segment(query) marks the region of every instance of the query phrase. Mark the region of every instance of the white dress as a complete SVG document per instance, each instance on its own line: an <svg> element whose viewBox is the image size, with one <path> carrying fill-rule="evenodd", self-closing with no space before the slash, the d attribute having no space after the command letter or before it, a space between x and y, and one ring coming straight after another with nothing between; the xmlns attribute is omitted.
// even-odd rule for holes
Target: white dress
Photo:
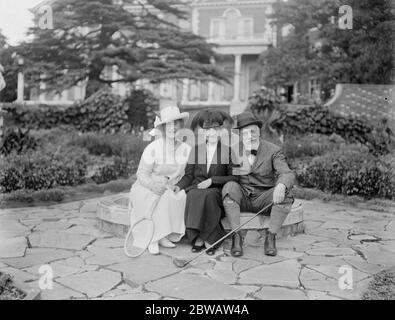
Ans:
<svg viewBox="0 0 395 320"><path fill-rule="evenodd" d="M152 215L154 226L154 233L152 243L166 237L173 242L179 241L185 233L184 213L186 201L186 195L183 190L175 194L170 190L166 190L162 196L158 196L149 189L152 185L159 182L172 184L176 184L184 175L184 170L188 160L191 147L185 143L181 142L177 142L175 146L168 139L157 139L149 144L145 149L142 155L137 172L137 180L133 185L130 192L130 199L132 207L131 214L131 225L143 217ZM137 244L139 239L135 238Z"/></svg>

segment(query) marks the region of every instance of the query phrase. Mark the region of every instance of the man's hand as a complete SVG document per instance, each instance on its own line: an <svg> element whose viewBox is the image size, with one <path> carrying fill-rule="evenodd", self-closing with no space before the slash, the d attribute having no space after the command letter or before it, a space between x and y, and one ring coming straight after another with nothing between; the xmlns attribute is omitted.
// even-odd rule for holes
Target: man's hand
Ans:
<svg viewBox="0 0 395 320"><path fill-rule="evenodd" d="M278 204L282 203L284 201L285 197L286 186L284 184L280 183L275 187L275 188L273 192L273 202L275 205Z"/></svg>
<svg viewBox="0 0 395 320"><path fill-rule="evenodd" d="M208 179L198 184L197 187L199 189L205 189L209 188L212 184L212 179L210 179L212 178Z"/></svg>
<svg viewBox="0 0 395 320"><path fill-rule="evenodd" d="M161 183L156 183L151 187L151 191L156 194L160 196L163 195L167 188L167 186L165 184Z"/></svg>

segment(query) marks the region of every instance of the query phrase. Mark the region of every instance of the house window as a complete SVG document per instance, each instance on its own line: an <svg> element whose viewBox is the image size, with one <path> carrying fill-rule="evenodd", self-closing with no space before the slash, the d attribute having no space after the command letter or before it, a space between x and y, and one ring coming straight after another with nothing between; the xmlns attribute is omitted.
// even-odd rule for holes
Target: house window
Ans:
<svg viewBox="0 0 395 320"><path fill-rule="evenodd" d="M225 12L226 30L226 38L229 39L236 39L238 38L239 20L240 12L235 9L230 9Z"/></svg>
<svg viewBox="0 0 395 320"><path fill-rule="evenodd" d="M159 88L160 92L160 96L164 98L172 98L173 96L173 85L171 81L166 81L162 83L161 83Z"/></svg>
<svg viewBox="0 0 395 320"><path fill-rule="evenodd" d="M190 80L189 96L189 100L192 101L196 101L200 100L200 89L199 82L195 80Z"/></svg>
<svg viewBox="0 0 395 320"><path fill-rule="evenodd" d="M241 33L244 38L251 38L253 34L253 19L251 18L245 18L241 19L241 28L240 26Z"/></svg>
<svg viewBox="0 0 395 320"><path fill-rule="evenodd" d="M210 38L215 39L219 39L224 38L228 40L235 40L241 38L251 38L253 35L253 18L243 18L239 10L232 8L225 10L222 18L211 19L210 26Z"/></svg>
<svg viewBox="0 0 395 320"><path fill-rule="evenodd" d="M210 33L210 37L213 39L218 39L223 37L224 33L224 23L223 19L213 19L211 20Z"/></svg>
<svg viewBox="0 0 395 320"><path fill-rule="evenodd" d="M309 93L310 99L312 99L314 101L319 101L320 97L320 90L321 92L320 82L316 79L313 79L309 80Z"/></svg>

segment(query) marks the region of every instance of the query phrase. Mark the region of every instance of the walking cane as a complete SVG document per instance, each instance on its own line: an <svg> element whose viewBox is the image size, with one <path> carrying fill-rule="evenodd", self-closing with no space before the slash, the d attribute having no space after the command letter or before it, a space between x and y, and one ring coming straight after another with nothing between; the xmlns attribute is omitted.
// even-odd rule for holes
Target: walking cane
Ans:
<svg viewBox="0 0 395 320"><path fill-rule="evenodd" d="M189 264L189 263L193 261L203 254L217 245L227 238L231 235L240 230L240 229L269 208L273 205L273 201L271 203L262 209L252 217L248 220L232 230L227 234L223 237L207 248L203 251L196 255L195 257L188 260L175 258L174 257L173 262L177 267L182 268Z"/></svg>

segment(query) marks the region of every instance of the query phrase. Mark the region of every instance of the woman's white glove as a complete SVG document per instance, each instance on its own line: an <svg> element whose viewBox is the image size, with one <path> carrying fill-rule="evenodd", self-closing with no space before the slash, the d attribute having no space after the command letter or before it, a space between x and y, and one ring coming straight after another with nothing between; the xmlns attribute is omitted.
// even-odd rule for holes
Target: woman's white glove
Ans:
<svg viewBox="0 0 395 320"><path fill-rule="evenodd" d="M200 189L205 189L209 188L212 184L212 179L210 178L208 179L203 181L197 185L197 188Z"/></svg>
<svg viewBox="0 0 395 320"><path fill-rule="evenodd" d="M150 188L152 192L160 196L164 194L167 188L166 184L162 183L154 183Z"/></svg>

